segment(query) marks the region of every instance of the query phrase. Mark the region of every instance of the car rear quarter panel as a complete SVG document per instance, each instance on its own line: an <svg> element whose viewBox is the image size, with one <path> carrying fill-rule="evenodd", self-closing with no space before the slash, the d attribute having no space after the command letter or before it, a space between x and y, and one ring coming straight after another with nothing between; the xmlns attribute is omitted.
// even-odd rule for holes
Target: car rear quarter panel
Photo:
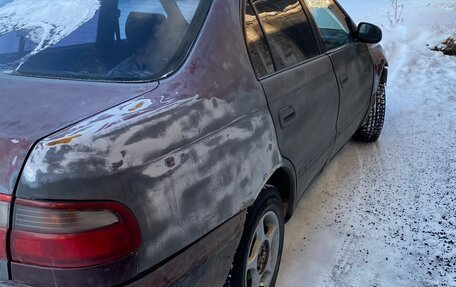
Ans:
<svg viewBox="0 0 456 287"><path fill-rule="evenodd" d="M114 83L105 83L59 80L0 75L0 194L12 194L18 179L18 176L29 151L36 141L52 133L75 123L98 112L114 106L156 88L157 83L149 83L130 85L125 85Z"/></svg>
<svg viewBox="0 0 456 287"><path fill-rule="evenodd" d="M139 254L139 272L146 270L179 251L244 209L253 202L271 173L281 161L273 124L262 89L255 77L245 48L238 1L214 0L208 17L191 53L179 72L162 81L156 90L83 121L43 140L36 145L25 166L17 191L17 197L37 199L70 200L114 200L126 204L135 214L142 231L142 244Z"/></svg>

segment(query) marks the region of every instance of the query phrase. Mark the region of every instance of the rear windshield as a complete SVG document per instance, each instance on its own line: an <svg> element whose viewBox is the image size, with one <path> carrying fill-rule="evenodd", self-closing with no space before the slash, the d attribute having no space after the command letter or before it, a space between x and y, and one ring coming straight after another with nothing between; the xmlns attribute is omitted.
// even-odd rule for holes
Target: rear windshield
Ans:
<svg viewBox="0 0 456 287"><path fill-rule="evenodd" d="M181 64L196 37L208 10L210 0L0 0L0 73L42 77L115 81L139 81L160 79L177 69Z"/></svg>

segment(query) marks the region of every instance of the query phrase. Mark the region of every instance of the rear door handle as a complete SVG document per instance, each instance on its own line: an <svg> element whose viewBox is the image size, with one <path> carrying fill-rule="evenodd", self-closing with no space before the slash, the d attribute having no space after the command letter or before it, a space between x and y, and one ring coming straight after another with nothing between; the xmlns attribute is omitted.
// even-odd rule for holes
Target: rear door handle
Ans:
<svg viewBox="0 0 456 287"><path fill-rule="evenodd" d="M296 117L296 113L293 107L292 106L288 106L283 108L279 111L279 118L281 127L284 128L288 126Z"/></svg>
<svg viewBox="0 0 456 287"><path fill-rule="evenodd" d="M348 74L343 74L339 76L341 86L344 87L346 86L349 81L349 77Z"/></svg>

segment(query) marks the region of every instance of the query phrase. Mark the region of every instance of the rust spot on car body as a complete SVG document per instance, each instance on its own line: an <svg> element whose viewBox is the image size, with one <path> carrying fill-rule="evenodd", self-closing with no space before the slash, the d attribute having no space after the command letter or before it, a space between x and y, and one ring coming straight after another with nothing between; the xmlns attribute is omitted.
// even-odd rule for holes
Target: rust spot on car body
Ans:
<svg viewBox="0 0 456 287"><path fill-rule="evenodd" d="M140 109L142 106L143 108L144 102L139 102L141 103L136 104L134 107L129 109L130 112Z"/></svg>
<svg viewBox="0 0 456 287"><path fill-rule="evenodd" d="M69 144L73 139L83 136L80 134L79 134L72 136L63 138L53 141L49 142L48 145L49 146L55 146L65 144Z"/></svg>

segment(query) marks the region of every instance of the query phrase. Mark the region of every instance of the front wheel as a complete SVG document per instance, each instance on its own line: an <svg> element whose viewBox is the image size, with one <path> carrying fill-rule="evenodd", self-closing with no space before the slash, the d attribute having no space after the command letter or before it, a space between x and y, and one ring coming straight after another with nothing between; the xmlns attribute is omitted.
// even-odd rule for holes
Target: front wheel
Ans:
<svg viewBox="0 0 456 287"><path fill-rule="evenodd" d="M247 218L243 235L232 265L230 282L227 286L238 287L271 287L275 286L280 264L282 254L284 234L284 214L282 206L282 201L277 190L271 186L266 186L253 206L249 208Z"/></svg>
<svg viewBox="0 0 456 287"><path fill-rule="evenodd" d="M353 137L355 140L363 142L373 142L377 141L382 131L384 123L386 106L386 83L382 81L379 85L372 105L369 110L366 123L361 126L356 132Z"/></svg>

